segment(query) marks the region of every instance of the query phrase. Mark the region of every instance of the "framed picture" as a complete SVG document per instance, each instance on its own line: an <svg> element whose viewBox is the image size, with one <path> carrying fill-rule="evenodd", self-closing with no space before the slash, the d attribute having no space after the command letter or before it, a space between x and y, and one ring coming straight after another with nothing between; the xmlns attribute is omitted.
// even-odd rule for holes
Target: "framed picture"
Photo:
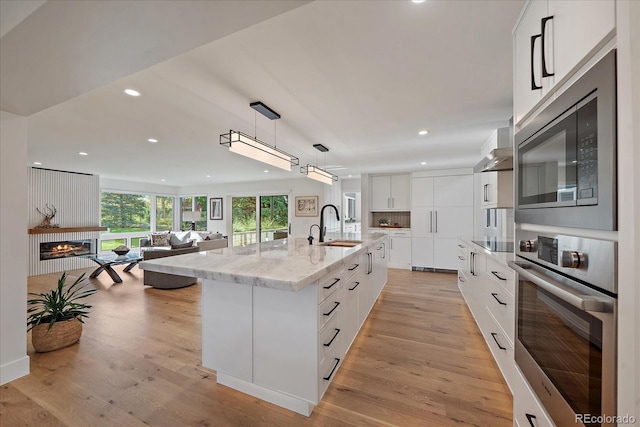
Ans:
<svg viewBox="0 0 640 427"><path fill-rule="evenodd" d="M318 216L318 208L319 196L295 196L295 216L302 217L313 217Z"/></svg>
<svg viewBox="0 0 640 427"><path fill-rule="evenodd" d="M222 220L223 218L223 199L221 198L211 198L210 201L210 219L213 220Z"/></svg>

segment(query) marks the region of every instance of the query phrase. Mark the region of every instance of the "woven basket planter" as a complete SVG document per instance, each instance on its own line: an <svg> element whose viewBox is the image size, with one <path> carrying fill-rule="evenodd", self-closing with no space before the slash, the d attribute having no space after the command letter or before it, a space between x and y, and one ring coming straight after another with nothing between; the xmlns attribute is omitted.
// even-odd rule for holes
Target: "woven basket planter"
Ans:
<svg viewBox="0 0 640 427"><path fill-rule="evenodd" d="M35 326L32 330L32 342L34 349L38 352L49 352L69 346L79 341L82 331L82 323L76 318L63 321L55 322L50 330L48 323Z"/></svg>

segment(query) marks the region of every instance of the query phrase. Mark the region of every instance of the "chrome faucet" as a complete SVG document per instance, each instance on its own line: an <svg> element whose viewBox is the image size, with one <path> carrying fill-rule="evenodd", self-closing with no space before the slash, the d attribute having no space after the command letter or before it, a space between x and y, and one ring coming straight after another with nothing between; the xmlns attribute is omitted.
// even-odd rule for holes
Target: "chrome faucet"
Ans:
<svg viewBox="0 0 640 427"><path fill-rule="evenodd" d="M324 211L327 207L331 207L335 210L336 214L336 218L339 223L340 220L338 210L338 209L335 205L331 204L327 204L322 207L320 215L320 227L319 242L324 242L324 238L326 233L326 228L324 225Z"/></svg>
<svg viewBox="0 0 640 427"><path fill-rule="evenodd" d="M312 244L314 238L312 232L313 226L318 227L319 231L320 230L320 226L317 224L312 224L310 227L309 236L307 240L309 241L309 245L313 245Z"/></svg>

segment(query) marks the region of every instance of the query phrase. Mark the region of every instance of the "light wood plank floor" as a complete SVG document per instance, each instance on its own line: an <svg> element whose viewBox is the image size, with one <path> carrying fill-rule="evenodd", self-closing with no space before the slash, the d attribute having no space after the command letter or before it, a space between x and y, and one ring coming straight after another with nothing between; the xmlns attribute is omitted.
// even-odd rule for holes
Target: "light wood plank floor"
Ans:
<svg viewBox="0 0 640 427"><path fill-rule="evenodd" d="M1 427L26 426L302 426L447 426L451 425L512 426L512 398L457 288L456 275L390 270L388 283L322 401L309 419L217 384L214 373L200 366L201 336L200 285L176 290L158 290L142 286L142 272L136 268L130 273L121 273L124 284L112 284L106 273L91 281L101 291L90 298L94 307L79 344L51 353L37 354L29 347L32 374L0 387L0 423ZM56 274L28 278L29 291L41 291L55 286ZM73 271L72 277L83 271Z"/></svg>

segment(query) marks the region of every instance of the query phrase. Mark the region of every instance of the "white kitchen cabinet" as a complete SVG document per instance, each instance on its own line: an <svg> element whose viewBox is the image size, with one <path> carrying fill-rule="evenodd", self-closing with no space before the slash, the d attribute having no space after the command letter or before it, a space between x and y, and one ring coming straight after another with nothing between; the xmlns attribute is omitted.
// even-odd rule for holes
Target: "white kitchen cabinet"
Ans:
<svg viewBox="0 0 640 427"><path fill-rule="evenodd" d="M612 35L615 29L615 1L597 0L585 2L562 0L534 0L527 3L521 18L516 25L513 36L514 56L514 115L516 125L550 92L554 91L556 86L581 65Z"/></svg>
<svg viewBox="0 0 640 427"><path fill-rule="evenodd" d="M473 235L473 191L474 185L473 174L461 175L422 177L414 177L412 183L412 199L411 220L412 230L411 265L420 268L457 269L457 254L456 243L458 236Z"/></svg>
<svg viewBox="0 0 640 427"><path fill-rule="evenodd" d="M545 410L540 403L524 377L517 366L514 366L514 378L512 391L513 393L513 414L514 424L523 427L528 427L532 426L539 427L554 427L555 425Z"/></svg>
<svg viewBox="0 0 640 427"><path fill-rule="evenodd" d="M372 211L408 211L411 207L410 188L411 186L410 175L406 174L399 174L395 175L371 176L371 194L370 198Z"/></svg>
<svg viewBox="0 0 640 427"><path fill-rule="evenodd" d="M480 183L481 209L504 208L514 208L513 189L513 171L495 171L493 172L484 172L480 173Z"/></svg>
<svg viewBox="0 0 640 427"><path fill-rule="evenodd" d="M389 235L388 266L391 268L411 269L412 255L411 231L390 231Z"/></svg>

